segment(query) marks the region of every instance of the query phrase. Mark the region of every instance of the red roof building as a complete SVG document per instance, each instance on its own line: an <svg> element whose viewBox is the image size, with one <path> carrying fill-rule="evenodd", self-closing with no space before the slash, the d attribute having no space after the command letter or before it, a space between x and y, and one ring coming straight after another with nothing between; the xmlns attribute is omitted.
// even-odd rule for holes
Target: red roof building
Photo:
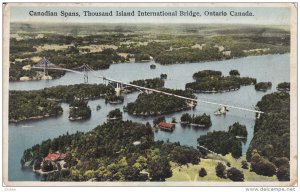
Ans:
<svg viewBox="0 0 300 192"><path fill-rule="evenodd" d="M63 160L66 156L65 154L61 153L62 154L56 153L50 153L44 158L45 162L46 160L51 161Z"/></svg>
<svg viewBox="0 0 300 192"><path fill-rule="evenodd" d="M173 131L175 127L175 125L173 124L168 123L164 122L160 122L158 125L161 129L169 131Z"/></svg>

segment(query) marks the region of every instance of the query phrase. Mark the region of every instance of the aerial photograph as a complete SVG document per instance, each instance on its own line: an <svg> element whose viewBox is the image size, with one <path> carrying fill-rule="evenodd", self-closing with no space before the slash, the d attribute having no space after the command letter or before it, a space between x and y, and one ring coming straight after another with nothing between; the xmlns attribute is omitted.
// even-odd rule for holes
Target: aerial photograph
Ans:
<svg viewBox="0 0 300 192"><path fill-rule="evenodd" d="M98 3L94 6L60 5L31 4L11 5L7 40L9 44L7 83L8 111L3 113L8 119L7 128L7 182L26 182L43 183L58 182L70 183L75 182L98 183L126 183L131 182L152 183L158 182L181 185L177 182L192 182L199 186L211 182L232 184L249 182L288 183L292 180L291 171L292 160L290 143L291 123L290 112L292 87L296 82L291 81L291 52L291 30L291 6L250 7L232 6L192 6L188 4L167 6L158 4L143 6L136 4L124 6L105 6Z"/></svg>

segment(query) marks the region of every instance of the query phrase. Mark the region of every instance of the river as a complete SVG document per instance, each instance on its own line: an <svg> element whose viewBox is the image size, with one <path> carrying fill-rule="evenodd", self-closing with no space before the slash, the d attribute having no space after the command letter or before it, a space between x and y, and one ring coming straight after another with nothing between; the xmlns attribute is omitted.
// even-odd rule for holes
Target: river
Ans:
<svg viewBox="0 0 300 192"><path fill-rule="evenodd" d="M276 55L254 56L229 60L198 63L167 65L156 64L156 69L150 69L150 64L155 62L139 63L127 63L111 65L109 69L92 72L89 76L89 83L103 83L101 80L92 75L104 76L125 82L129 82L133 80L159 77L161 73L166 73L168 76L165 82L165 87L179 89L184 89L186 83L193 81L192 76L197 71L210 69L222 71L223 75L227 76L230 70L235 69L239 70L241 77L246 76L257 78L257 82L266 81L271 81L273 85L271 89L265 92L259 92L254 89L254 86L242 86L240 90L232 92L211 94L196 94L197 97L206 100L226 104L249 108L253 108L263 95L276 91L276 87L279 82L290 81L290 54L284 54L282 55ZM62 106L64 111L62 115L56 118L50 118L41 120L16 123L9 123L9 181L35 181L40 180L39 176L35 174L29 169L21 169L20 160L24 150L47 139L56 137L67 132L71 134L77 131L87 132L106 121L106 116L111 109L118 108L122 109L128 102L132 102L136 99L138 92L125 95L125 100L124 104L113 105L105 104L104 99L94 100L88 103L92 110L92 116L89 120L78 122L72 122L68 120L68 105L63 103ZM243 146L243 152L245 155L253 135L253 131L255 120L255 114L253 113L232 109L224 116L214 116L213 112L217 110L217 106L202 103L198 103L197 107L193 110L189 110L165 116L168 123L174 116L179 122L181 114L187 112L191 114L200 114L205 113L211 115L212 125L209 129L203 130L201 129L185 128L178 124L172 133L160 131L154 133L155 140L161 140L174 142L178 140L181 144L196 147L199 136L207 134L208 131L221 130L228 131L228 126L236 122L246 125L248 133L247 141ZM66 85L83 83L83 76L72 73L68 73L60 79L44 81L9 82L9 90L32 90L59 85ZM123 119L141 122L150 122L152 125L153 118L134 117L124 112ZM96 110L96 105L101 105L101 110Z"/></svg>

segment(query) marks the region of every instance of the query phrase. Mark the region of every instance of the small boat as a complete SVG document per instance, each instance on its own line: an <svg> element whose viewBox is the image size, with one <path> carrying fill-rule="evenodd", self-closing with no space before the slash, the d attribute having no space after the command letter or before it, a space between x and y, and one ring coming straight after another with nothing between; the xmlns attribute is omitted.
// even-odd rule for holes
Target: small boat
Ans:
<svg viewBox="0 0 300 192"><path fill-rule="evenodd" d="M101 109L101 106L99 105L97 105L96 109L97 111Z"/></svg>
<svg viewBox="0 0 300 192"><path fill-rule="evenodd" d="M216 112L215 110L214 115L226 115L226 112L230 111L224 106L220 107Z"/></svg>

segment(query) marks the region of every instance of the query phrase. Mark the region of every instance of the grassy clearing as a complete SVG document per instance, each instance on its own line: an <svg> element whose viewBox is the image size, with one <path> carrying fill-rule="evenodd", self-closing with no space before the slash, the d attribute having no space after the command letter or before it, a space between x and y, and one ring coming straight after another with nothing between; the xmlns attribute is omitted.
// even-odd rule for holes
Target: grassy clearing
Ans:
<svg viewBox="0 0 300 192"><path fill-rule="evenodd" d="M183 166L179 166L175 163L171 163L172 167L173 176L167 179L167 181L208 181L225 182L232 181L229 179L225 179L217 177L215 172L215 168L219 161L225 164L228 162L232 165L230 166L238 169L244 173L245 181L278 181L276 177L277 176L270 177L258 175L254 172L250 172L250 163L249 165L249 169L242 169L241 164L242 161L245 160L245 156L240 157L242 158L237 159L233 158L229 153L227 156L221 157L213 155L209 155L207 159L201 159L201 161L198 165L194 165L190 164ZM205 168L206 172L207 170L207 175L204 177L199 177L198 173L201 168ZM229 169L229 167L226 168Z"/></svg>
<svg viewBox="0 0 300 192"><path fill-rule="evenodd" d="M46 44L42 46L38 46L36 47L37 51L35 52L40 52L46 50L57 50L55 51L60 50L64 50L68 48L68 47L72 45L67 44L63 45L53 44Z"/></svg>
<svg viewBox="0 0 300 192"><path fill-rule="evenodd" d="M34 62L37 62L41 60L42 58L38 56L36 56L34 57L29 58Z"/></svg>
<svg viewBox="0 0 300 192"><path fill-rule="evenodd" d="M85 46L81 46L80 49L89 49L91 53L92 51L92 53L95 52L102 52L104 48L105 49L112 49L116 50L118 47L114 45L108 45L102 44L104 45L93 45Z"/></svg>

